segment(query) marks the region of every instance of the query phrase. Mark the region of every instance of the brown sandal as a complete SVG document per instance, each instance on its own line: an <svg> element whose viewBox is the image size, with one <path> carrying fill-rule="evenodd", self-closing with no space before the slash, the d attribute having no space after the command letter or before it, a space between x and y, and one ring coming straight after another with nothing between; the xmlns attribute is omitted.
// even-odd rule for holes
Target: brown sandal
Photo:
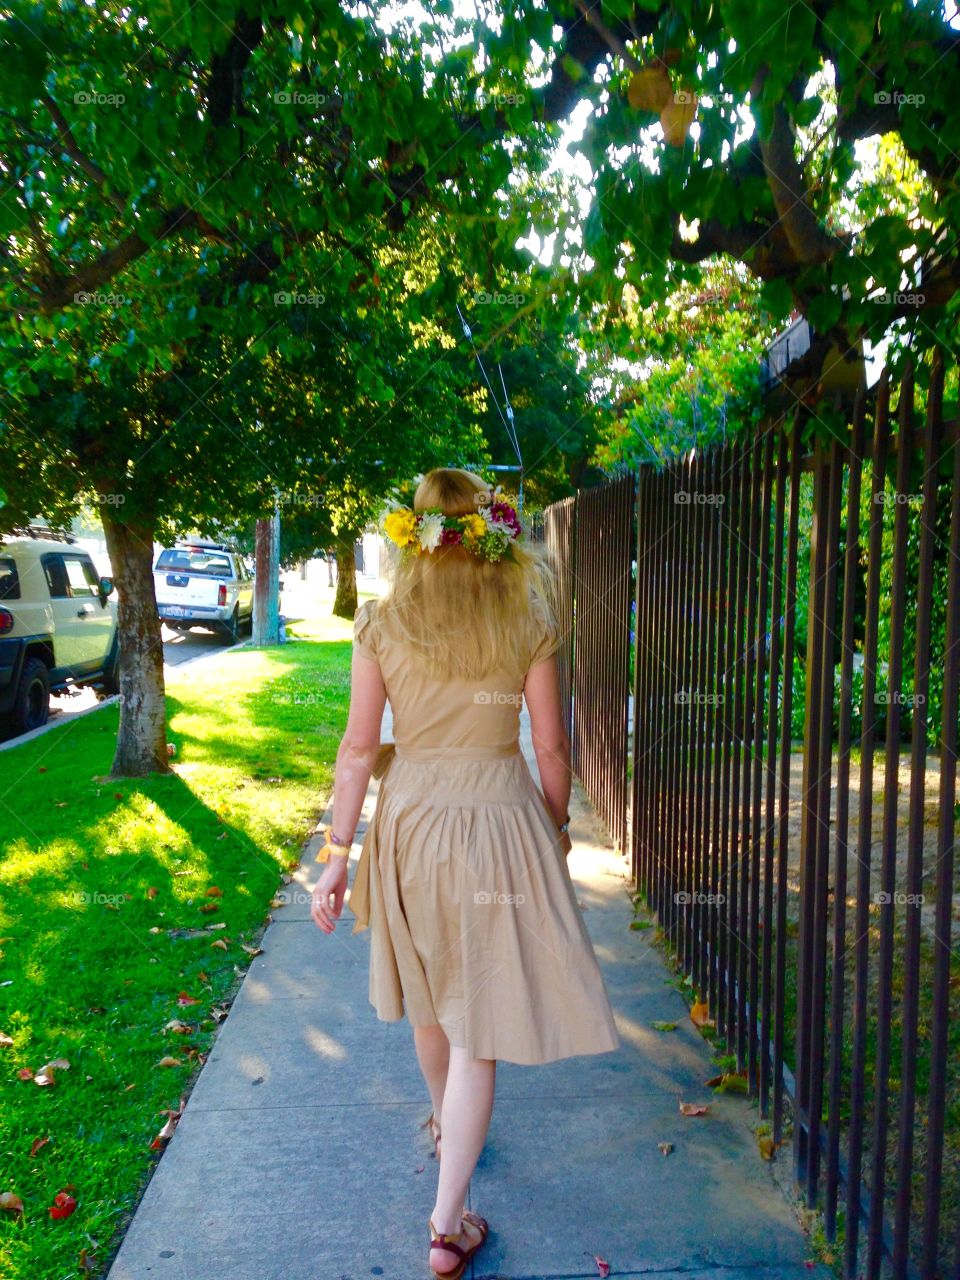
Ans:
<svg viewBox="0 0 960 1280"><path fill-rule="evenodd" d="M433 1110L427 1118L420 1126L422 1128L430 1127L434 1143L434 1155L438 1160L441 1154L440 1147L441 1137L440 1126L436 1119Z"/></svg>
<svg viewBox="0 0 960 1280"><path fill-rule="evenodd" d="M451 1271L436 1272L431 1265L432 1274L439 1280L461 1280L466 1270L469 1261L485 1243L489 1230L489 1225L485 1218L464 1209L461 1216L461 1228L459 1232L443 1234L437 1232L431 1218L428 1223L431 1235L430 1249L439 1248L445 1249L457 1255L460 1260L457 1266ZM464 1237L463 1224L465 1220L480 1230L481 1238L477 1243L465 1249L455 1242Z"/></svg>

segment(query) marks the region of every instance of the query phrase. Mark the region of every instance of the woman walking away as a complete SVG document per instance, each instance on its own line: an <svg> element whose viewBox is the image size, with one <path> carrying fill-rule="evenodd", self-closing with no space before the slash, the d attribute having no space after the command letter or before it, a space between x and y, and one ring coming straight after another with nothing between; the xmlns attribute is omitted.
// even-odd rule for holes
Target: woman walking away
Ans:
<svg viewBox="0 0 960 1280"><path fill-rule="evenodd" d="M396 544L388 595L362 604L355 615L350 716L337 758L332 823L322 857L327 864L314 891L312 917L323 932L332 933L345 901L349 850L371 773L382 781L349 898L357 930L371 927L369 998L380 1020L395 1021L407 1015L434 1110L429 1118L440 1160L437 1194L430 1222L429 1262L434 1275L458 1279L487 1237L488 1222L464 1208L470 1179L485 1141L492 1110L497 1059L528 1065L617 1049L620 1043L606 989L578 905L566 860L570 766L569 743L561 712L556 652L562 641L554 615L555 577L547 548L528 543L516 512L472 472L438 467L420 480L411 508L395 507L384 519L385 534ZM526 699L542 789L538 789L519 747L521 697ZM387 698L392 708L395 743L379 744L381 721Z"/></svg>

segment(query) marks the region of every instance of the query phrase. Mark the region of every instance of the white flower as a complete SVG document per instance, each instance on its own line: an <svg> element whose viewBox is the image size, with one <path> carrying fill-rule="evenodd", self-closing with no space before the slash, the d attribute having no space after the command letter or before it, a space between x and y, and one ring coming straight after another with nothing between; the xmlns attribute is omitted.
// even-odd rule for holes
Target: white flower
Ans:
<svg viewBox="0 0 960 1280"><path fill-rule="evenodd" d="M418 538L423 551L432 551L438 546L444 527L442 514L434 513L429 513L422 516L419 523Z"/></svg>

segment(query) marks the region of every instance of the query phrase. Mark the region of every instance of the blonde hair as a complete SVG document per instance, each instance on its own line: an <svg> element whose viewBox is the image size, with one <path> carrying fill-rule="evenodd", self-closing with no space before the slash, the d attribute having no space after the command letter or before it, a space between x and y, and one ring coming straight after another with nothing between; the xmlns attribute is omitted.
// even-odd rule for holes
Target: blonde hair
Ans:
<svg viewBox="0 0 960 1280"><path fill-rule="evenodd" d="M433 671L446 678L480 679L497 669L514 667L524 672L533 647L543 636L545 626L556 627L556 562L547 545L523 540L511 543L512 558L489 562L459 544L444 544L431 551L403 558L394 546L388 564L389 590L376 607L385 634L406 644L417 658L427 662ZM439 507L445 515L458 516L474 512L492 501L491 487L476 474L459 468L434 468L422 478L413 497L413 510Z"/></svg>

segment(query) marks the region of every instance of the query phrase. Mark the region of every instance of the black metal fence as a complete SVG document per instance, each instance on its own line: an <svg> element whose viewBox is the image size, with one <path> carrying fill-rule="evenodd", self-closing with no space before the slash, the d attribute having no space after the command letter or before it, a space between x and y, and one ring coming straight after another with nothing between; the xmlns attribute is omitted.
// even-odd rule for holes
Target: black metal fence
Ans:
<svg viewBox="0 0 960 1280"><path fill-rule="evenodd" d="M843 431L805 407L741 440L579 494L547 511L546 526L563 557L575 623L570 699L575 770L604 817L680 966L692 979L769 1126L773 1153L790 1139L794 1173L809 1203L823 1210L827 1239L841 1243L844 1276L960 1279L960 961L953 922L960 917L955 842L960 594L960 433L943 409L944 370L939 360L916 381L909 366L899 385L894 423L889 378L859 398ZM633 734L626 742L630 698L630 568L634 567Z"/></svg>

